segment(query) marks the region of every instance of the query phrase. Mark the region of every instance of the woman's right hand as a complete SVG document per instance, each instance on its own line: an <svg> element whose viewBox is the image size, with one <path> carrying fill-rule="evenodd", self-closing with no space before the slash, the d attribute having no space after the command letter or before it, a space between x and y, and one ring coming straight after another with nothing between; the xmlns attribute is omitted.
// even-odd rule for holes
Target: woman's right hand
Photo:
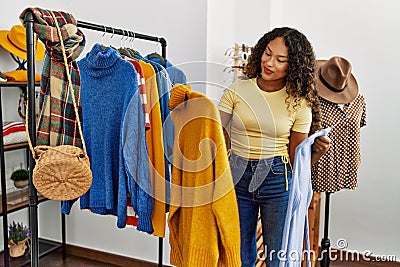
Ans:
<svg viewBox="0 0 400 267"><path fill-rule="evenodd" d="M329 149L331 145L331 139L327 136L320 136L315 139L313 144L312 147L312 165L316 163Z"/></svg>

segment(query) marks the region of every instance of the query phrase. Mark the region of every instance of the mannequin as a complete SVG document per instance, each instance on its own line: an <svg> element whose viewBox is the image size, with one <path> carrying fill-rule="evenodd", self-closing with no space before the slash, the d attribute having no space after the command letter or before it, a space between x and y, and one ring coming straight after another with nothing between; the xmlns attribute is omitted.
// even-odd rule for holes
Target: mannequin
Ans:
<svg viewBox="0 0 400 267"><path fill-rule="evenodd" d="M334 56L328 60L318 60L316 66L316 85L321 104L322 120L322 128L331 127L332 129L329 135L332 141L331 147L328 151L312 168L312 185L314 192L326 192L324 238L322 239L321 246L323 251L321 265L323 267L329 266L329 253L330 242L328 238L329 202L330 194L345 189L349 189L354 190L358 186L357 173L361 160L360 153L360 128L366 125L366 105L364 97L359 93L357 81L351 72L352 67L349 61L341 57Z"/></svg>

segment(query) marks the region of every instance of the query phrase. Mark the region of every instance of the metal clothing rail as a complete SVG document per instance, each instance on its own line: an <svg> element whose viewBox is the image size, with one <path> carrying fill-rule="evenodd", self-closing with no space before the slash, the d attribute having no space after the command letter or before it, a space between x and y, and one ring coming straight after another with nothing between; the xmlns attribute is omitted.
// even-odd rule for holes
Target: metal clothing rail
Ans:
<svg viewBox="0 0 400 267"><path fill-rule="evenodd" d="M35 72L34 49L34 30L33 32L34 17L31 11L26 12L24 20L26 29L27 57L27 92L29 104L29 117L28 115L29 132L31 137L32 145L36 146L36 123L34 113L35 115ZM29 170L30 174L29 185L29 218L31 230L31 267L38 267L39 250L38 233L38 219L37 212L38 200L37 191L32 182L32 175L35 162L30 152L29 155ZM167 43L164 38L152 36L102 25L95 24L77 20L77 26L79 27L102 32L106 32L119 35L156 42L160 42L162 49L162 57L166 60L166 49ZM162 266L163 254L163 238L159 237L158 266ZM65 258L65 239L66 235L64 226L62 232L63 254L63 258ZM65 221L64 214L62 218L63 224Z"/></svg>
<svg viewBox="0 0 400 267"><path fill-rule="evenodd" d="M166 49L167 43L165 39L161 37L159 37L151 36L126 30L111 27L102 25L95 24L78 20L77 22L77 26L79 27L97 31L105 32L114 34L121 35L134 38L135 39L141 39L149 41L158 42L161 44L162 48L162 56L165 60L166 56Z"/></svg>

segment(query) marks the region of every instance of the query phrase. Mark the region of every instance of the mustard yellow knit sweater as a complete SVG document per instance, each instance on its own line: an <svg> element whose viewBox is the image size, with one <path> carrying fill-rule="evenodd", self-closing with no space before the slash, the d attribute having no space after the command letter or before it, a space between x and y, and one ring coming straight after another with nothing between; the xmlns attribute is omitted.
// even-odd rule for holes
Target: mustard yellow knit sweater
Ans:
<svg viewBox="0 0 400 267"><path fill-rule="evenodd" d="M149 114L151 128L146 131L146 139L149 157L150 169L150 174L152 181L152 190L154 201L154 207L152 217L152 222L154 231L153 235L160 237L165 237L166 206L166 194L165 165L164 157L163 138L162 126L160 106L159 97L155 72L151 65L142 61L139 61L140 64L144 73L145 79L147 102L150 113Z"/></svg>
<svg viewBox="0 0 400 267"><path fill-rule="evenodd" d="M169 103L170 113L175 129L174 153L172 171L171 203L168 221L170 232L169 240L171 248L170 261L177 266L192 267L196 266L205 267L225 266L230 267L240 266L240 232L237 202L223 135L218 109L214 103L202 93L192 92L190 86L178 84L172 88Z"/></svg>

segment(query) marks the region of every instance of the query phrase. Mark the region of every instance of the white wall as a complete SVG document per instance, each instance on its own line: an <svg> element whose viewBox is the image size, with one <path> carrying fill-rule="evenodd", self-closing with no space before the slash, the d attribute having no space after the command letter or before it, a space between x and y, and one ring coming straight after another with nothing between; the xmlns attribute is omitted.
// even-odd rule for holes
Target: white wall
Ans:
<svg viewBox="0 0 400 267"><path fill-rule="evenodd" d="M225 53L229 48L233 48L236 42L238 45L244 44L253 46L265 31L269 30L270 20L269 11L270 13L270 2L257 0L240 1L222 0L218 1L208 0L207 25L207 96L217 103L222 95L223 88L229 86L232 81L233 75L228 73L227 67L232 66L233 60L228 58Z"/></svg>
<svg viewBox="0 0 400 267"><path fill-rule="evenodd" d="M337 239L344 238L348 241L348 249L361 251L370 250L376 255L396 255L400 260L400 247L398 242L400 235L400 195L398 191L400 187L399 175L394 167L398 165L398 157L397 153L400 149L397 133L399 129L396 116L400 94L398 82L400 53L398 46L400 39L400 19L398 12L400 5L399 1L349 0L324 1L316 0L272 0L273 14L271 23L274 27L288 25L296 28L304 33L312 43L319 59L327 59L335 55L343 56L351 61L354 75L357 79L361 93L365 96L367 103L367 116L368 124L361 132L361 143L362 163L359 170L359 187L353 191L346 190L331 195L331 211L329 236L333 247L336 247ZM321 226L324 221L321 215Z"/></svg>
<svg viewBox="0 0 400 267"><path fill-rule="evenodd" d="M234 45L235 40L234 36L235 28L231 26L234 25L235 5L229 0L224 0L218 1L208 0L207 17L206 24L207 22L207 61L203 63L207 65L207 85L206 87L208 96L217 103L220 97L220 93L227 84L228 77L224 71L226 63L226 58L224 54L226 50Z"/></svg>

